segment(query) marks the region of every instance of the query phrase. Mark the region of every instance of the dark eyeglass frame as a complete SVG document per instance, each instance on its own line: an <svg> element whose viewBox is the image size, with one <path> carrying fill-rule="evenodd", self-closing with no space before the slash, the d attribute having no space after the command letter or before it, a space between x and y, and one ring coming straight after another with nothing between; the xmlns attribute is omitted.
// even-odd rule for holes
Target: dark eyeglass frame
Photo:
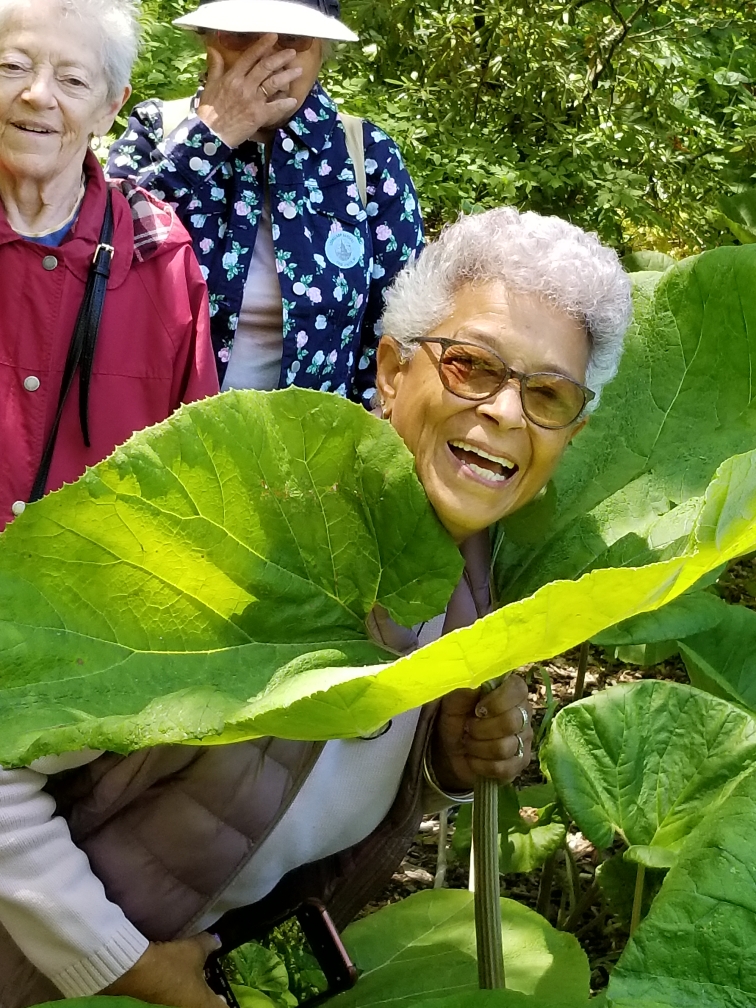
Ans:
<svg viewBox="0 0 756 1008"><path fill-rule="evenodd" d="M597 396L592 390L566 375L556 372L535 372L531 374L522 373L509 366L498 354L486 347L464 340L436 337L418 337L412 341L418 344L439 344L443 349L435 364L439 377L446 390L460 398L470 401L482 402L492 398L500 392L513 378L518 382L522 408L525 415L531 422L545 429L557 430L569 427L581 417L586 407ZM445 353L453 346L470 347L487 352L498 361L504 370L504 376L496 389L489 393L482 395L465 394L450 387L445 379L442 368ZM575 417L566 423L560 424L546 424L536 419L530 414L523 395L524 384L528 379L541 376L555 377L568 382L577 387L583 394L583 403Z"/></svg>

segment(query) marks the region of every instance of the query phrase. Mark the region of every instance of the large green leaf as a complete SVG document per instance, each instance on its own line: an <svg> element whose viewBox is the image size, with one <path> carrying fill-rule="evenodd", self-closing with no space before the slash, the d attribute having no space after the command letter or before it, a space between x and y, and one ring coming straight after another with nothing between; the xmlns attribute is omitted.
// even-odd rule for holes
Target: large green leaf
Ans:
<svg viewBox="0 0 756 1008"><path fill-rule="evenodd" d="M631 858L657 868L672 865L683 841L707 812L713 802L718 802L756 756L756 721L732 704L683 685L659 681L646 681L603 691L562 710L556 717L542 756L560 798L585 835L598 847L609 847L618 832L631 848Z"/></svg>
<svg viewBox="0 0 756 1008"><path fill-rule="evenodd" d="M751 377L756 367L756 247L719 248L671 267L653 288L653 277L643 273L635 289L636 317L617 379L605 389L601 408L569 448L546 495L503 522L497 558L497 580L503 601L521 598L555 578L571 578L596 567L634 565L680 553L695 519L697 502L719 464L735 453L750 450L756 441L756 405Z"/></svg>
<svg viewBox="0 0 756 1008"><path fill-rule="evenodd" d="M649 913L626 948L609 982L609 1003L617 1008L629 1008L646 1001L671 1008L752 1008L756 1001L756 880L754 874L754 837L756 833L756 770L743 776L725 800L715 806L682 847L676 867L672 867Z"/></svg>
<svg viewBox="0 0 756 1008"><path fill-rule="evenodd" d="M361 975L356 988L329 1001L329 1008L368 1008L380 1005L389 1008L434 1004L431 997L464 997L478 986L473 899L467 891L442 889L420 892L387 907L349 926L342 937ZM589 968L587 958L573 937L552 928L544 918L514 901L501 899L504 959L507 988L537 997L536 1008L542 1003L550 1008L585 1008L589 991ZM502 1000L502 1008L511 1003L519 1008L520 1002Z"/></svg>
<svg viewBox="0 0 756 1008"><path fill-rule="evenodd" d="M741 605L731 605L726 607L723 619L713 628L680 642L680 649L693 684L716 695L725 697L756 712L756 612Z"/></svg>
<svg viewBox="0 0 756 1008"><path fill-rule="evenodd" d="M377 598L399 619L409 620L439 608L459 570L459 556L433 517L412 472L412 462L387 425L360 413L369 449L386 447L376 473L346 431L351 457L329 422L340 408L351 421L355 407L311 392L258 397L251 393L191 407L155 431L143 434L76 484L36 505L0 539L0 584L7 600L0 714L0 764L22 764L38 756L87 746L118 751L172 741L226 742L263 735L302 739L360 736L402 712L463 686L472 687L524 664L548 658L639 612L656 609L683 593L717 565L756 548L756 452L727 460L709 487L683 556L638 568L599 569L574 582L557 582L387 666L369 665L384 654L364 639L364 616ZM220 469L229 426L242 415L243 406L216 428L213 418L228 403L261 403L262 417L291 408L289 439L306 434L342 467L346 488L357 473L366 495L346 491L323 461L326 485L334 494L316 498L308 472L319 452L291 465L302 473L306 495L289 476L285 494L272 494L272 475L263 484L230 462L222 483L207 473L209 429L218 436L218 458L212 457L212 474ZM271 511L274 529L247 566L249 549L238 556L240 538L206 517L209 504L194 505L171 467L155 467L164 435L171 463L188 484L210 482L211 504L226 514L217 487L236 492L254 514L252 486ZM308 562L307 574L325 579L325 590L301 576L289 578L279 541L296 542L280 517L284 499L307 527L313 513L320 516L291 564ZM351 534L344 550L328 537L330 507ZM173 497L169 513L135 492L141 473L146 497ZM402 505L417 518L403 537L396 516ZM178 615L170 617L170 586L178 580ZM125 598L123 588L134 575L146 583ZM327 634L340 639L323 641L318 618L325 613ZM255 575L266 594L258 598L247 579ZM256 520L245 511L241 524L254 533ZM183 520L201 544L179 534ZM197 611L196 621L182 622L186 607ZM108 641L123 627L128 643ZM265 548L275 552L275 564L263 560ZM239 632L259 640L235 644ZM133 614L146 609L145 630ZM301 407L311 404L305 425ZM380 519L389 526L372 534ZM217 586L225 578L225 599ZM392 469L397 458L404 475Z"/></svg>
<svg viewBox="0 0 756 1008"><path fill-rule="evenodd" d="M390 660L391 655L368 641L365 618L377 602L406 626L441 612L462 570L459 553L433 513L414 471L414 460L390 426L338 397L300 390L272 393L234 392L184 408L165 423L138 434L76 483L32 506L0 536L0 759L7 764L82 746L120 750L217 734L250 699L286 692L290 676L323 666L358 666Z"/></svg>

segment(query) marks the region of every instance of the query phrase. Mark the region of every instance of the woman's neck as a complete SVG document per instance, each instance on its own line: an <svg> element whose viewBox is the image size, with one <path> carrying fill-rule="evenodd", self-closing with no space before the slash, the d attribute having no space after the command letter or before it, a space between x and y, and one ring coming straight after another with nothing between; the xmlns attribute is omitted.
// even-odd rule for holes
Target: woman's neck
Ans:
<svg viewBox="0 0 756 1008"><path fill-rule="evenodd" d="M0 196L10 228L22 234L31 235L47 233L65 224L77 207L82 194L82 170L80 164L51 179L40 179L8 173L0 167Z"/></svg>

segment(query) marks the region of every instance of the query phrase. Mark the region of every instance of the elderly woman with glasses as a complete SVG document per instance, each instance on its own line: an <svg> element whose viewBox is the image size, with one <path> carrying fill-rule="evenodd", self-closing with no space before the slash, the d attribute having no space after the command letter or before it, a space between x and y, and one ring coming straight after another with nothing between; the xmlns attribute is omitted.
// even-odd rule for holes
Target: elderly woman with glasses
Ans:
<svg viewBox="0 0 756 1008"><path fill-rule="evenodd" d="M0 1005L23 1008L56 995L56 986L69 996L107 992L185 1008L218 1008L220 986L202 970L209 951L236 946L239 934L260 936L306 898L320 898L341 928L385 885L414 837L423 812L468 800L477 775L511 782L531 757L530 709L524 680L513 674L482 700L477 690L459 690L424 708L405 712L374 737L319 743L264 739L212 747L164 746L123 757L113 753L47 758L31 768L6 772L5 792L0 780L0 923ZM630 312L629 284L614 253L571 224L509 208L461 219L403 271L391 292L378 357L380 408L415 456L417 472L436 513L466 559L466 570L443 615L414 631L394 625L383 610L374 609L369 620L372 636L397 652L407 652L490 611L488 529L528 502L546 485L568 443L580 431L618 365ZM54 819L51 794L65 818Z"/></svg>
<svg viewBox="0 0 756 1008"><path fill-rule="evenodd" d="M173 23L198 33L207 51L207 76L192 99L172 101L148 100L133 108L125 134L112 146L107 169L112 178L129 178L172 203L190 234L210 292L212 337L221 388L269 390L292 385L337 393L368 405L374 392L377 329L386 290L401 267L423 244L423 229L415 190L395 142L373 123L342 114L318 81L328 40L357 41L357 36L339 20L339 0L201 0L199 8Z"/></svg>

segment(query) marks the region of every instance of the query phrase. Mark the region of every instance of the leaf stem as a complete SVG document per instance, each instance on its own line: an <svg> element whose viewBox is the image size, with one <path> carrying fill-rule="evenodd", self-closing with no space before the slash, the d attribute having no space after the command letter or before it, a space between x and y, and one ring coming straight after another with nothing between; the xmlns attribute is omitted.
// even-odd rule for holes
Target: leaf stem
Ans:
<svg viewBox="0 0 756 1008"><path fill-rule="evenodd" d="M638 863L636 878L630 926L630 935L632 936L640 921L644 890L645 872L645 866Z"/></svg>
<svg viewBox="0 0 756 1008"><path fill-rule="evenodd" d="M436 889L444 887L446 874L448 863L448 809L443 809L439 814L438 847L436 872L435 874L433 888Z"/></svg>
<svg viewBox="0 0 756 1008"><path fill-rule="evenodd" d="M540 879L537 900L536 909L545 919L549 920L549 912L558 852L556 851L548 857L543 866Z"/></svg>
<svg viewBox="0 0 756 1008"><path fill-rule="evenodd" d="M479 777L475 785L473 811L473 850L475 877L475 919L479 985L481 989L502 989L505 985L502 945L498 837L498 785L496 780Z"/></svg>
<svg viewBox="0 0 756 1008"><path fill-rule="evenodd" d="M581 699L584 693L585 681L589 656L589 645L587 640L580 645L580 651L578 669L572 698L573 702Z"/></svg>

